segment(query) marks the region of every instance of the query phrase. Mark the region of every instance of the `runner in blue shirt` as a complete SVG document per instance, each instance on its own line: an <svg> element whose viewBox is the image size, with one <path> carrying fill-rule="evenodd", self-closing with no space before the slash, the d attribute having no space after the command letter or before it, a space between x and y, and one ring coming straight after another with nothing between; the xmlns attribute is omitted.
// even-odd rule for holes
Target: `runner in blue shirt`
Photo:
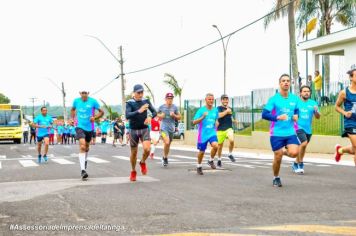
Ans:
<svg viewBox="0 0 356 236"><path fill-rule="evenodd" d="M299 147L299 155L297 156L296 161L292 164L292 168L295 173L304 174L304 165L303 160L307 146L311 139L312 133L312 123L313 117L320 119L320 114L318 109L318 105L315 100L310 99L311 91L310 86L303 85L300 89L300 94L299 111L299 115L297 125L297 136L301 144Z"/></svg>
<svg viewBox="0 0 356 236"><path fill-rule="evenodd" d="M73 120L77 119L76 135L76 139L79 140L80 151L79 154L79 159L81 170L81 176L84 181L88 176L86 171L87 165L87 160L90 142L92 138L92 135L94 131L94 123L95 119L102 117L104 113L99 104L95 99L88 96L90 93L84 90L79 93L81 97L74 100L73 105L71 111L71 115ZM95 110L100 111L95 115Z"/></svg>
<svg viewBox="0 0 356 236"><path fill-rule="evenodd" d="M280 91L270 98L263 110L262 114L262 118L271 121L270 132L270 142L274 153L273 170L274 175L273 186L283 187L279 175L280 167L283 155L283 151L284 147L287 147L288 156L295 158L298 156L300 142L297 137L294 124L298 119L298 108L299 98L295 95L289 93L290 85L290 76L284 73L279 79Z"/></svg>
<svg viewBox="0 0 356 236"><path fill-rule="evenodd" d="M214 94L208 93L205 98L206 106L200 108L196 113L193 120L193 124L198 126L198 142L197 147L199 151L198 154L197 175L203 175L202 166L202 162L208 142L211 146L211 156L208 164L212 169L216 169L214 162L214 158L216 153L218 149L218 143L216 127L217 123L218 116L218 112L217 108L213 107L214 101Z"/></svg>
<svg viewBox="0 0 356 236"><path fill-rule="evenodd" d="M47 108L45 107L41 107L41 114L36 117L32 125L33 127L37 128L37 135L38 149L37 147L38 153L38 163L41 163L41 156L42 158L41 151L42 143L43 139L45 143L44 146L45 150L44 151L43 158L46 163L48 160L47 155L48 151L49 141L50 128L52 127L53 121L52 117L47 114Z"/></svg>
<svg viewBox="0 0 356 236"><path fill-rule="evenodd" d="M60 121L59 124L57 126L57 144L63 144L63 137L62 139L63 133L63 125Z"/></svg>
<svg viewBox="0 0 356 236"><path fill-rule="evenodd" d="M101 135L101 143L106 143L107 129L108 131L109 126L109 122L105 117L104 119L101 123L100 125L101 131L102 132Z"/></svg>

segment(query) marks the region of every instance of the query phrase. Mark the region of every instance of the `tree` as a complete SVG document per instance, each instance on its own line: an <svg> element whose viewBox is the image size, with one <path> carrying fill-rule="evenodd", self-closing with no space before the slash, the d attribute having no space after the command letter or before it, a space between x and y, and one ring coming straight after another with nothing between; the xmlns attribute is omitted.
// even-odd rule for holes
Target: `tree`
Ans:
<svg viewBox="0 0 356 236"><path fill-rule="evenodd" d="M104 107L108 113L109 120L112 120L113 118L113 112L112 107L108 105L101 99L100 100L103 104Z"/></svg>
<svg viewBox="0 0 356 236"><path fill-rule="evenodd" d="M174 95L179 97L179 101L180 113L183 114L181 103L182 97L182 95L184 84L181 88L178 83L178 82L172 74L166 73L164 74L164 78L165 78L163 82L167 85L168 85L169 88L173 90L173 93Z"/></svg>
<svg viewBox="0 0 356 236"><path fill-rule="evenodd" d="M296 34L295 13L298 8L299 2L298 0L293 1L289 0L277 0L275 5L272 9L273 14L268 15L265 19L264 24L265 30L272 21L276 21L283 17L288 16L289 41L290 55L291 66L292 72L292 77L295 85L294 88L294 93L298 93L299 87L297 86L298 78L298 66L297 57L296 38Z"/></svg>
<svg viewBox="0 0 356 236"><path fill-rule="evenodd" d="M154 95L152 91L149 86L145 83L144 84L145 86L148 93L149 93L146 97L146 98L151 99L152 98L153 103L155 106L155 100Z"/></svg>
<svg viewBox="0 0 356 236"><path fill-rule="evenodd" d="M297 20L297 27L303 30L312 18L317 18L318 23L319 22L317 35L318 37L330 34L331 32L331 27L335 21L341 24L346 27L356 26L356 0L300 0L299 10L299 14ZM324 75L325 87L327 91L329 91L330 77L330 60L327 54L324 58L324 69L325 67Z"/></svg>
<svg viewBox="0 0 356 236"><path fill-rule="evenodd" d="M10 103L10 99L4 95L5 94L0 93L0 104L9 104Z"/></svg>

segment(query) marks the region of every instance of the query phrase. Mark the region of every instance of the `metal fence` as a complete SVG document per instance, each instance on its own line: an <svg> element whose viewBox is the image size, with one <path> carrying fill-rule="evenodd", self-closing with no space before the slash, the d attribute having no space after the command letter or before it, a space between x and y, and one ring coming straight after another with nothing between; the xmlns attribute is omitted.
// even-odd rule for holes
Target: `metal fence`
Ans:
<svg viewBox="0 0 356 236"><path fill-rule="evenodd" d="M265 120L262 120L262 111L269 98L279 91L277 88L269 88L267 89L257 89L251 91L250 95L238 96L230 98L229 106L231 106L233 111L233 117L238 121L238 125L233 128L237 134L250 135L252 131L269 131L269 122ZM323 102L320 109L322 115L320 119L313 119L313 134L328 135L340 135L343 129L343 117L335 111L334 105L340 90L349 85L349 81L343 81L341 82L331 82L327 93L323 91ZM200 100L185 100L185 108L187 115L187 130L195 129L195 126L191 123L197 110L205 104L204 98ZM220 97L215 100L215 107L221 104ZM315 99L314 88L312 94L312 99Z"/></svg>

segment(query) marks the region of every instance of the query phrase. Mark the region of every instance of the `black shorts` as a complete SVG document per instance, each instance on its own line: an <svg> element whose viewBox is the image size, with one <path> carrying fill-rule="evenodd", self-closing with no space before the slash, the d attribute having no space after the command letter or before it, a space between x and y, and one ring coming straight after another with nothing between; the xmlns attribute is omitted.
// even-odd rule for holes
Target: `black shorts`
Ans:
<svg viewBox="0 0 356 236"><path fill-rule="evenodd" d="M37 136L37 142L41 142L44 140L42 139L49 138L49 135L46 135L41 137L39 136Z"/></svg>
<svg viewBox="0 0 356 236"><path fill-rule="evenodd" d="M150 133L148 129L149 128L144 128L146 129L135 130L131 129L130 132L130 146L133 147L137 147L140 140L142 141L140 142L149 141L150 141Z"/></svg>
<svg viewBox="0 0 356 236"><path fill-rule="evenodd" d="M91 142L92 136L94 132L90 131L86 131L82 129L77 127L76 129L75 127L76 134L75 138L78 140L84 138L87 143Z"/></svg>
<svg viewBox="0 0 356 236"><path fill-rule="evenodd" d="M295 132L297 132L297 136L301 143L305 142L306 140L308 144L309 143L311 139L312 134L307 134L303 129L299 129Z"/></svg>
<svg viewBox="0 0 356 236"><path fill-rule="evenodd" d="M92 138L96 138L96 132L94 131L93 130L91 136L92 134Z"/></svg>
<svg viewBox="0 0 356 236"><path fill-rule="evenodd" d="M114 138L117 139L123 138L123 137L122 133L114 133Z"/></svg>
<svg viewBox="0 0 356 236"><path fill-rule="evenodd" d="M345 128L341 136L344 137L348 137L350 135L356 135L356 128Z"/></svg>

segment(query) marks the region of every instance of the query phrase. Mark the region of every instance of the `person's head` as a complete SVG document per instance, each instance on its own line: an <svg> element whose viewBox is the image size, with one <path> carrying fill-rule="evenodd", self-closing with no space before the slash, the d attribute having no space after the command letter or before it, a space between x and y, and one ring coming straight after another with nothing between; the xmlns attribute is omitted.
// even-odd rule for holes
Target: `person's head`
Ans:
<svg viewBox="0 0 356 236"><path fill-rule="evenodd" d="M143 86L140 84L136 84L133 88L133 98L138 101L142 100L143 96L144 90Z"/></svg>
<svg viewBox="0 0 356 236"><path fill-rule="evenodd" d="M47 114L47 109L44 105L42 108L41 106L41 114L44 116L48 115Z"/></svg>
<svg viewBox="0 0 356 236"><path fill-rule="evenodd" d="M308 75L307 79L309 80L307 81L312 81L312 75Z"/></svg>
<svg viewBox="0 0 356 236"><path fill-rule="evenodd" d="M289 75L287 74L282 74L279 79L279 83L281 91L285 91L285 92L289 91L291 82L290 79Z"/></svg>
<svg viewBox="0 0 356 236"><path fill-rule="evenodd" d="M167 105L172 105L173 104L173 100L174 96L173 93L169 93L171 92L167 93L166 92L165 100Z"/></svg>
<svg viewBox="0 0 356 236"><path fill-rule="evenodd" d="M206 104L208 107L212 107L214 103L214 95L211 93L207 93L205 98Z"/></svg>
<svg viewBox="0 0 356 236"><path fill-rule="evenodd" d="M300 92L300 97L304 100L308 100L310 98L311 92L311 88L309 86L305 85L303 85L302 87L301 85Z"/></svg>
<svg viewBox="0 0 356 236"><path fill-rule="evenodd" d="M315 76L319 76L320 73L317 69L315 72Z"/></svg>
<svg viewBox="0 0 356 236"><path fill-rule="evenodd" d="M79 92L80 95L82 100L85 101L88 99L89 92L85 90L83 90Z"/></svg>
<svg viewBox="0 0 356 236"><path fill-rule="evenodd" d="M348 74L351 81L352 82L356 82L356 65L353 65L349 71L347 71L347 75Z"/></svg>
<svg viewBox="0 0 356 236"><path fill-rule="evenodd" d="M224 94L222 95L221 96L221 102L224 107L227 107L229 102L229 98L228 95Z"/></svg>

